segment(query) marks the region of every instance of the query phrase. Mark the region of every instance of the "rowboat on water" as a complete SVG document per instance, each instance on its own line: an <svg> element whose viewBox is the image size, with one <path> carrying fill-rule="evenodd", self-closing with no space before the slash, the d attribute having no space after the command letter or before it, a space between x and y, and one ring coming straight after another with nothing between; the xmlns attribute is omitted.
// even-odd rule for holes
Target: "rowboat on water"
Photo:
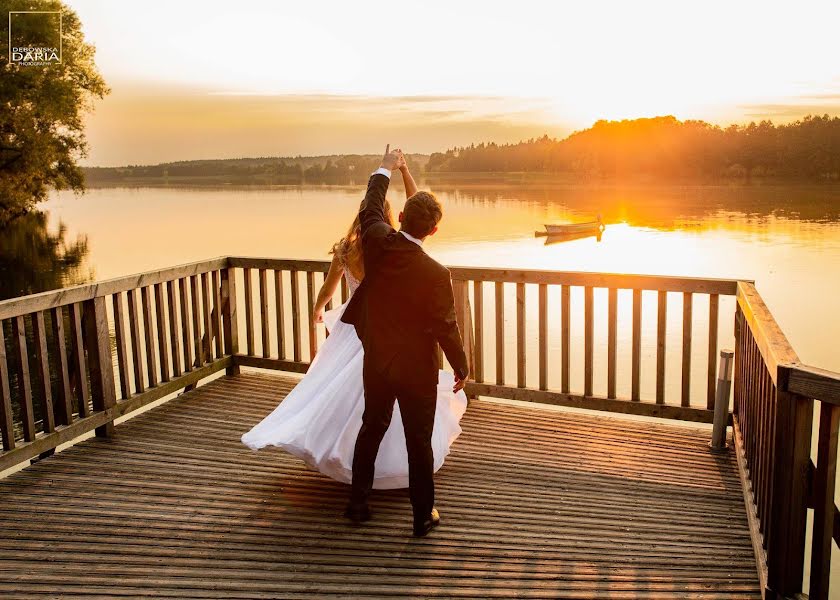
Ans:
<svg viewBox="0 0 840 600"><path fill-rule="evenodd" d="M545 234L550 236L559 235L565 235L583 233L595 234L604 231L605 227L600 218L596 221L586 222L582 223L562 224L545 224Z"/></svg>

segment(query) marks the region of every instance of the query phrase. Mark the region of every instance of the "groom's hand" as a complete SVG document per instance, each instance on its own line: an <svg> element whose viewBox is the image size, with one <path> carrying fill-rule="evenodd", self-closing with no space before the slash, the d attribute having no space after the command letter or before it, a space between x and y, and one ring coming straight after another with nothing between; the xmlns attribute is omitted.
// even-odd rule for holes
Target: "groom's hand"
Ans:
<svg viewBox="0 0 840 600"><path fill-rule="evenodd" d="M455 383L453 387L453 393L457 393L463 389L465 385L466 381L465 379L459 379L457 375L455 377Z"/></svg>
<svg viewBox="0 0 840 600"><path fill-rule="evenodd" d="M390 143L386 147L385 153L380 166L391 171L401 168L406 163L402 152L400 149L390 150Z"/></svg>
<svg viewBox="0 0 840 600"><path fill-rule="evenodd" d="M406 161L403 152L403 151L399 148L394 151L398 154L398 161L396 167L396 168L401 170L406 167Z"/></svg>

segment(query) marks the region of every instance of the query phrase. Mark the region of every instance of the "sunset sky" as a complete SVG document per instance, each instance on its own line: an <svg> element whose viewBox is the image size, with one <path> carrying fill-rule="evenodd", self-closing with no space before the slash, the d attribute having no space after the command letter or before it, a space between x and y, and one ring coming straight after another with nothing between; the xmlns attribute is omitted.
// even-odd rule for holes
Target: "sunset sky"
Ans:
<svg viewBox="0 0 840 600"><path fill-rule="evenodd" d="M697 118L723 124L766 118L782 123L810 113L840 114L840 2L705 1L701 2L542 2L530 1L322 2L254 1L246 3L143 0L68 0L83 22L86 38L97 46L97 62L113 92L88 120L91 166L150 163L187 159L277 155L378 152L385 141L419 153L485 140L508 142L546 133L561 136L601 118L614 119L672 114L682 119Z"/></svg>

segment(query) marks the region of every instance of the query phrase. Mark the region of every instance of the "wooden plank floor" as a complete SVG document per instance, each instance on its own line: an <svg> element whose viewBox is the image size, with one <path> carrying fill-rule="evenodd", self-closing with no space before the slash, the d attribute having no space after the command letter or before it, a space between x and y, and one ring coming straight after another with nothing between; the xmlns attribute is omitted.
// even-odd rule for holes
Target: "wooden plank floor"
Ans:
<svg viewBox="0 0 840 600"><path fill-rule="evenodd" d="M295 382L277 375L244 374L213 382L118 426L112 440L91 439L0 481L0 598L49 597L307 598L338 597L737 598L761 597L734 457L709 454L707 431L475 401L463 419L463 433L436 479L443 525L426 539L410 538L410 508L405 491L376 492L373 522L355 529L340 517L348 488L307 469L302 462L275 448L255 453L239 444L240 435L263 417Z"/></svg>

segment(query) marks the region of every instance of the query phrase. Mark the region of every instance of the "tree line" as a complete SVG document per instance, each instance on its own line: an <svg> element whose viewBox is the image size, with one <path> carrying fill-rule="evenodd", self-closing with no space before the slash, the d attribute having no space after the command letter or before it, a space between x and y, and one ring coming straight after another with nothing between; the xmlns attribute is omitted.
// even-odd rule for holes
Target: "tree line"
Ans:
<svg viewBox="0 0 840 600"><path fill-rule="evenodd" d="M767 120L722 128L699 120L681 121L672 116L616 121L602 120L561 140L547 136L511 144L483 143L454 148L429 155L415 154L407 155L412 171L425 174L527 172L571 175L585 181L643 178L659 180L748 180L752 178L776 178L788 180L840 181L840 117L809 116L788 124L776 125ZM191 183L288 184L311 183L342 184L363 182L379 163L379 154L248 158L186 161L149 165L84 169L86 180L93 185L144 183Z"/></svg>
<svg viewBox="0 0 840 600"><path fill-rule="evenodd" d="M699 120L681 121L672 116L616 121L599 120L590 128L576 132L561 141L547 136L513 144L480 143L431 154L426 172L540 172L569 174L586 179L599 179L645 177L664 179L747 179L754 177L819 180L838 180L840 176L840 117L809 116L791 123L776 126L769 120L722 128Z"/></svg>
<svg viewBox="0 0 840 600"><path fill-rule="evenodd" d="M193 183L208 182L287 184L302 183L342 183L354 181L364 181L379 165L382 155L332 155L330 156L306 157L301 156L281 158L273 157L185 161L161 164L103 168L99 167L85 169L86 178L90 184L104 184L142 182L152 180L164 182L176 182L181 181ZM410 167L420 172L428 159L428 155L411 154L406 156Z"/></svg>

